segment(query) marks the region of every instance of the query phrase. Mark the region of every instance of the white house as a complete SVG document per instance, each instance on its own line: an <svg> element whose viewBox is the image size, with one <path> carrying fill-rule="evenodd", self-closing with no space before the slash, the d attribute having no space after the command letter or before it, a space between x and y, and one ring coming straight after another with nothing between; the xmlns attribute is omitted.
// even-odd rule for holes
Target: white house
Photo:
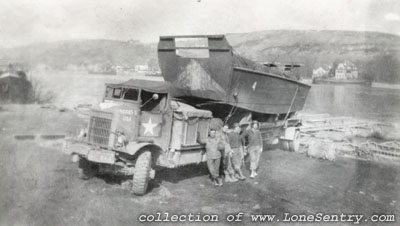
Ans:
<svg viewBox="0 0 400 226"><path fill-rule="evenodd" d="M312 78L319 78L324 76L327 75L328 71L323 68L324 67L320 67L314 70L313 71Z"/></svg>
<svg viewBox="0 0 400 226"><path fill-rule="evenodd" d="M149 71L149 69L148 65L135 65L134 67L135 71L140 72L145 72Z"/></svg>
<svg viewBox="0 0 400 226"><path fill-rule="evenodd" d="M338 79L358 79L358 70L356 66L351 62L350 61L346 61L342 63L339 63L335 71L335 78Z"/></svg>

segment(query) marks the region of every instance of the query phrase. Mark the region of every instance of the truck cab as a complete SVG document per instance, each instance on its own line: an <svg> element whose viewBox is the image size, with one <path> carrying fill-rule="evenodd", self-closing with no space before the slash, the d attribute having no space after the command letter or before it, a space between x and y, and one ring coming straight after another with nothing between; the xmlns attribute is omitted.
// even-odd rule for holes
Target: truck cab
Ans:
<svg viewBox="0 0 400 226"><path fill-rule="evenodd" d="M149 180L154 178L156 169L160 167L173 168L189 164L199 163L205 161L204 146L198 143L197 140L207 138L209 125L212 115L210 111L197 109L189 105L172 99L170 95L170 85L166 82L139 80L130 80L124 83L114 84L106 84L103 101L97 106L91 109L87 128L82 129L77 137L66 142L66 147L74 162L79 162L80 174L83 179L87 179L99 173L108 173L128 176L132 176L132 192L138 195L145 195Z"/></svg>

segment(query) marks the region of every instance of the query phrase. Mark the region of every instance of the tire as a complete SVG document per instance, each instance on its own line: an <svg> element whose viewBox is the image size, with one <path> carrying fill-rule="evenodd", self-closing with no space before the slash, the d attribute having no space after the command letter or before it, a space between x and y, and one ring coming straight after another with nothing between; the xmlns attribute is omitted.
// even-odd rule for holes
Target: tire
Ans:
<svg viewBox="0 0 400 226"><path fill-rule="evenodd" d="M300 144L300 132L298 131L296 131L294 137L294 139L293 140L288 142L289 144L289 151L295 152L299 152Z"/></svg>
<svg viewBox="0 0 400 226"><path fill-rule="evenodd" d="M288 151L289 149L289 142L286 140L280 140L280 148L285 151Z"/></svg>
<svg viewBox="0 0 400 226"><path fill-rule="evenodd" d="M79 163L79 177L84 180L87 180L93 177L97 174L98 170L98 166L97 165L92 163L86 159L82 158L80 158Z"/></svg>
<svg viewBox="0 0 400 226"><path fill-rule="evenodd" d="M151 165L151 152L149 151L144 151L144 152L140 154L136 161L135 168L135 172L133 176L132 187L132 192L136 195L143 195L146 193L150 177Z"/></svg>

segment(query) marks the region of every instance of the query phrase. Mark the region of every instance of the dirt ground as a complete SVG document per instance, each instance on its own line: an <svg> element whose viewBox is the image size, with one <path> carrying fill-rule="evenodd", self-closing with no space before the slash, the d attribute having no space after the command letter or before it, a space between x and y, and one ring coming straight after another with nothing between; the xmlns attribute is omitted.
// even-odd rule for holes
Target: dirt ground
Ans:
<svg viewBox="0 0 400 226"><path fill-rule="evenodd" d="M166 169L157 172L156 179L151 183L149 193L143 197L133 196L124 182L119 178L104 176L85 181L78 179L78 166L70 161L70 156L61 152L61 142L44 142L40 140L14 140L14 134L76 133L84 121L71 111L61 112L56 109L48 109L35 105L7 105L0 108L0 225L69 225L73 226L86 225L96 226L105 225L140 225L139 216L145 214L167 213L172 214L216 214L220 216L218 224L234 224L226 221L226 215L242 212L244 223L250 223L250 214L275 214L282 219L283 213L302 214L313 214L322 213L331 214L350 213L363 214L368 217L374 214L400 214L400 168L398 164L392 163L365 161L353 159L340 158L333 162L325 161L309 158L304 155L273 149L263 153L258 177L240 182L226 184L222 187L214 187L209 181L206 166L202 165L186 167L172 170ZM253 223L252 225L278 224L289 225L309 225L305 223L285 223L275 222ZM212 225L212 223L187 222L181 225ZM327 225L348 225L353 223L336 223ZM360 224L380 225L369 221ZM146 225L160 225L164 223L153 222ZM396 225L396 223L380 223L384 225ZM249 172L245 170L247 177Z"/></svg>

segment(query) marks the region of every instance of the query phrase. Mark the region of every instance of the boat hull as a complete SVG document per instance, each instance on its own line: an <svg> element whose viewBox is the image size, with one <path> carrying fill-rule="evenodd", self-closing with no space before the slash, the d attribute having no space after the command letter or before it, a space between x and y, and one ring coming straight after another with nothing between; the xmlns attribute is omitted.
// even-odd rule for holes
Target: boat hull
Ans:
<svg viewBox="0 0 400 226"><path fill-rule="evenodd" d="M220 105L240 108L251 112L270 115L285 114L301 110L303 108L306 98L311 86L301 83L296 80L286 78L282 76L271 74L266 72L261 65L236 55L224 36L191 36L188 38L206 38L208 41L208 46L202 47L184 47L180 48L176 46L175 37L167 36L169 37L160 37L160 41L158 47L158 55L160 67L165 80L171 83L174 91L173 96L198 107L207 106L215 106ZM208 51L208 57L202 58L177 56L177 54L181 49L185 50L190 49L195 50Z"/></svg>

